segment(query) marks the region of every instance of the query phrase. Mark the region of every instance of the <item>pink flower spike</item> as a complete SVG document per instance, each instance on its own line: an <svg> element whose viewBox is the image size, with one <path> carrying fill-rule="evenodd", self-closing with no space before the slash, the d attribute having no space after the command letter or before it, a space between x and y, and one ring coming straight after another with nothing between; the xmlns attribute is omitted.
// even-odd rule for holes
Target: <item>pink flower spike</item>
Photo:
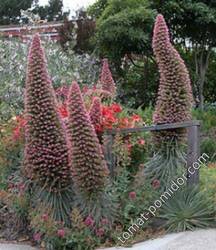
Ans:
<svg viewBox="0 0 216 250"><path fill-rule="evenodd" d="M102 122L102 111L101 102L100 98L96 97L93 99L93 103L90 109L89 115L90 117L90 119L92 123L93 124L96 131L97 132L99 132L101 130Z"/></svg>
<svg viewBox="0 0 216 250"><path fill-rule="evenodd" d="M70 185L71 181L71 167L69 164L69 156L67 139L65 127L59 113L57 99L48 73L44 50L42 46L39 34L35 34L33 37L30 48L28 58L27 73L25 93L25 115L24 120L26 121L25 132L24 171L23 171L26 177L34 181L35 184L54 190L55 188L60 189Z"/></svg>
<svg viewBox="0 0 216 250"><path fill-rule="evenodd" d="M189 73L183 60L180 55L171 42L168 28L164 18L162 15L158 15L156 19L154 28L152 45L154 54L158 65L160 76L160 81L156 106L153 116L153 124L174 123L183 122L191 120L191 110L193 102L192 88ZM155 141L160 146L166 139L176 137L180 142L186 132L186 130L177 129L179 130L165 131L158 133L154 133Z"/></svg>
<svg viewBox="0 0 216 250"><path fill-rule="evenodd" d="M108 61L107 59L103 59L103 64L101 73L100 78L100 80L99 80L102 86L102 89L109 92L113 95L115 95L116 89L115 83L113 79L112 74L110 70Z"/></svg>
<svg viewBox="0 0 216 250"><path fill-rule="evenodd" d="M104 158L101 145L98 138L94 127L91 121L88 113L84 104L83 97L77 82L73 82L70 91L68 101L69 122L68 129L68 135L71 146L70 150L71 156L72 175L74 179L74 183L79 192L85 193L89 197L99 192L105 188L107 180L108 174L108 169L107 164Z"/></svg>

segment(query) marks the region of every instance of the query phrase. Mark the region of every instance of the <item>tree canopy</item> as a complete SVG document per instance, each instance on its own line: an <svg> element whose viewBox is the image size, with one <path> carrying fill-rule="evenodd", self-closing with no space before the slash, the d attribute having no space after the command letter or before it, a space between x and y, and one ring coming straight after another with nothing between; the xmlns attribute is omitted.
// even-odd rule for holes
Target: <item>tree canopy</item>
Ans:
<svg viewBox="0 0 216 250"><path fill-rule="evenodd" d="M63 11L63 0L49 0L48 4L44 6L39 6L38 1L39 0L0 0L0 25L4 25L15 24L19 23L21 18L21 10L26 10L30 8L32 8L33 13L39 15L41 19L45 20L46 18L48 21L59 20L63 20L69 13Z"/></svg>
<svg viewBox="0 0 216 250"><path fill-rule="evenodd" d="M17 23L19 22L21 15L21 10L25 10L31 7L33 3L37 2L37 0L36 1L34 0L1 0L0 3L0 25L5 25Z"/></svg>
<svg viewBox="0 0 216 250"><path fill-rule="evenodd" d="M48 4L44 6L39 6L38 4L34 10L34 14L35 13L39 14L40 18L44 20L52 21L54 20L59 21L57 20L62 20L70 13L68 12L64 12L63 9L63 0L49 0Z"/></svg>
<svg viewBox="0 0 216 250"><path fill-rule="evenodd" d="M109 56L116 60L118 60L126 54L144 54L148 52L151 48L151 38L152 28L156 12L148 7L150 7L146 0L126 0L122 1L116 0L107 1L101 0L96 2L90 10L91 15L98 17L97 21L97 25L96 44L99 48L101 53L105 55L109 54Z"/></svg>

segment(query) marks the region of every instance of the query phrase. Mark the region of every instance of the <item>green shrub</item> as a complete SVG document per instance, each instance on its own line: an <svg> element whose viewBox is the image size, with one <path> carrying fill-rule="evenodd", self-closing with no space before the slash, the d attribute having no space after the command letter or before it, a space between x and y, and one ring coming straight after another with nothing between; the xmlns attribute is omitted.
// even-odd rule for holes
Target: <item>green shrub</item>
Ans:
<svg viewBox="0 0 216 250"><path fill-rule="evenodd" d="M210 159L212 162L216 162L216 140L213 138L204 138L206 139L202 140L201 145L201 153L209 154L208 155L212 158Z"/></svg>
<svg viewBox="0 0 216 250"><path fill-rule="evenodd" d="M216 206L216 164L215 167L202 168L200 172L200 177L201 189L206 195L211 197L214 201L214 202ZM210 167L210 164L209 165Z"/></svg>
<svg viewBox="0 0 216 250"><path fill-rule="evenodd" d="M6 121L16 114L20 114L23 110L24 106L23 101L24 86L26 73L26 60L28 48L28 44L22 42L14 39L10 40L6 40L0 39L0 71L1 75L0 82L0 94L1 98L0 107L0 121ZM70 50L67 54L63 51L58 43L44 40L43 43L45 49L48 62L48 70L52 78L54 87L58 87L63 83L70 84L72 80L76 80L83 84L93 84L97 81L99 72L99 66L98 59L92 55L85 54L79 55Z"/></svg>
<svg viewBox="0 0 216 250"><path fill-rule="evenodd" d="M160 217L166 220L166 225L167 231L175 232L179 232L189 230L193 230L197 228L206 228L215 225L215 210L211 200L207 197L205 193L199 192L197 188L187 188L187 187L182 190L177 191L174 196L167 201L162 210Z"/></svg>
<svg viewBox="0 0 216 250"><path fill-rule="evenodd" d="M193 111L193 118L202 121L202 127L201 127L203 132L208 132L210 129L215 128L216 128L216 108L212 108L214 107L210 108L207 108L209 109L202 111L198 109L194 110Z"/></svg>

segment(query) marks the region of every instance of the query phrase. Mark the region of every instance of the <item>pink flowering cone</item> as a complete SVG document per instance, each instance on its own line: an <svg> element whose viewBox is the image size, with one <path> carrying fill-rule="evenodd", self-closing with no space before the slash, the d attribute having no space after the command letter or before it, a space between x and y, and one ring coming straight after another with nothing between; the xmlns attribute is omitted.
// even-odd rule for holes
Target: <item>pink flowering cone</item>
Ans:
<svg viewBox="0 0 216 250"><path fill-rule="evenodd" d="M169 32L165 21L162 15L158 15L156 19L154 30L153 39L153 49L156 60L158 64L160 75L160 82L156 107L153 117L153 122L156 124L171 123L182 122L186 121L191 120L191 111L193 99L192 95L191 84L188 71L182 59L177 51L172 45L170 41ZM180 139L185 132L185 130L177 130L160 132L156 134L159 140L159 141L168 140L175 138Z"/></svg>
<svg viewBox="0 0 216 250"><path fill-rule="evenodd" d="M106 163L94 128L91 122L88 114L84 105L83 98L79 86L76 82L73 82L70 90L68 102L69 120L69 137L71 142L72 148L71 147L72 159L71 163L72 167L72 173L74 178L74 182L76 187L79 192L85 194L89 197L102 190L105 188L108 172Z"/></svg>
<svg viewBox="0 0 216 250"><path fill-rule="evenodd" d="M59 190L66 187L70 184L70 173L68 149L68 145L66 139L66 135L64 127L58 112L57 105L52 85L48 75L44 52L42 48L40 38L37 33L33 38L30 48L28 60L25 100L25 116L27 121L26 130L25 158L24 163L24 173L42 187L51 190Z"/></svg>
<svg viewBox="0 0 216 250"><path fill-rule="evenodd" d="M89 115L92 123L94 127L96 132L101 132L101 125L102 115L101 102L100 98L96 97L95 97L93 101L92 105L90 109Z"/></svg>
<svg viewBox="0 0 216 250"><path fill-rule="evenodd" d="M115 83L113 79L112 74L110 70L108 61L107 59L103 59L102 71L100 77L100 83L102 87L103 90L108 92L112 94L114 96L116 92L116 88Z"/></svg>

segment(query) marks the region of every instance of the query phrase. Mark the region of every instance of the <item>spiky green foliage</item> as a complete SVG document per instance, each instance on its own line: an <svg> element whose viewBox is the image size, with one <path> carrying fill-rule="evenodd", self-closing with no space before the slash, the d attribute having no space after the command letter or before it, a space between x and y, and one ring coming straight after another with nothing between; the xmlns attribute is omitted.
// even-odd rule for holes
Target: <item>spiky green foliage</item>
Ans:
<svg viewBox="0 0 216 250"><path fill-rule="evenodd" d="M215 219L215 210L212 201L207 198L205 194L201 192L196 188L192 187L193 188L187 188L178 190L176 194L165 203L160 217L166 220L166 226L168 231L177 232L188 230L193 230L199 228L206 228L215 225L216 220Z"/></svg>
<svg viewBox="0 0 216 250"><path fill-rule="evenodd" d="M191 120L192 97L192 93L190 80L189 76L188 71L182 59L177 51L173 46L170 41L169 32L165 21L162 15L158 15L155 22L153 38L153 42L152 44L155 57L159 68L160 76L160 83L155 111L153 116L153 120L154 124L173 123L186 121ZM187 130L181 129L176 129L167 131L154 133L157 140L160 144L164 141L169 141L174 138L179 141L181 140L186 131Z"/></svg>
<svg viewBox="0 0 216 250"><path fill-rule="evenodd" d="M94 128L91 122L88 114L85 108L82 95L79 86L76 82L73 82L70 90L68 107L69 113L69 129L70 139L72 147L71 151L72 157L72 172L77 188L88 196L91 196L96 193L104 189L108 173L107 166Z"/></svg>
<svg viewBox="0 0 216 250"><path fill-rule="evenodd" d="M33 38L30 48L28 59L25 100L25 116L27 123L25 133L26 137L24 167L24 173L28 178L32 180L35 192L38 192L39 202L48 201L47 205L53 209L55 215L60 214L54 218L64 219L63 210L65 211L64 206L68 205L69 201L62 198L63 196L63 192L66 192L71 184L71 174L69 162L68 145L64 126L58 113L56 100L51 82L47 72L45 57L43 49L41 45L40 37L37 33ZM45 196L50 198L44 199ZM58 208L63 207L63 209Z"/></svg>
<svg viewBox="0 0 216 250"><path fill-rule="evenodd" d="M63 222L66 225L70 225L70 215L74 198L74 193L72 187L65 188L62 190L57 191L57 190L53 192L45 189L44 188L37 185L33 185L32 192L32 207L39 211L47 210L54 220Z"/></svg>
<svg viewBox="0 0 216 250"><path fill-rule="evenodd" d="M146 176L148 176L152 181L155 180L159 180L160 184L161 190L166 189L174 179L182 175L186 170L185 165L186 167L186 155L182 149L183 148L179 147L177 143L169 142L171 143L167 143L161 147L145 165L144 171Z"/></svg>
<svg viewBox="0 0 216 250"><path fill-rule="evenodd" d="M108 227L109 226L111 226L118 215L117 208L118 197L117 196L113 191L111 185L107 185L104 190L104 191L97 194L97 196L87 197L81 193L76 192L76 197L73 203L74 207L77 207L84 218L88 216L92 217L94 221L94 225L97 226L99 225L101 220L104 218L108 219L109 223Z"/></svg>

